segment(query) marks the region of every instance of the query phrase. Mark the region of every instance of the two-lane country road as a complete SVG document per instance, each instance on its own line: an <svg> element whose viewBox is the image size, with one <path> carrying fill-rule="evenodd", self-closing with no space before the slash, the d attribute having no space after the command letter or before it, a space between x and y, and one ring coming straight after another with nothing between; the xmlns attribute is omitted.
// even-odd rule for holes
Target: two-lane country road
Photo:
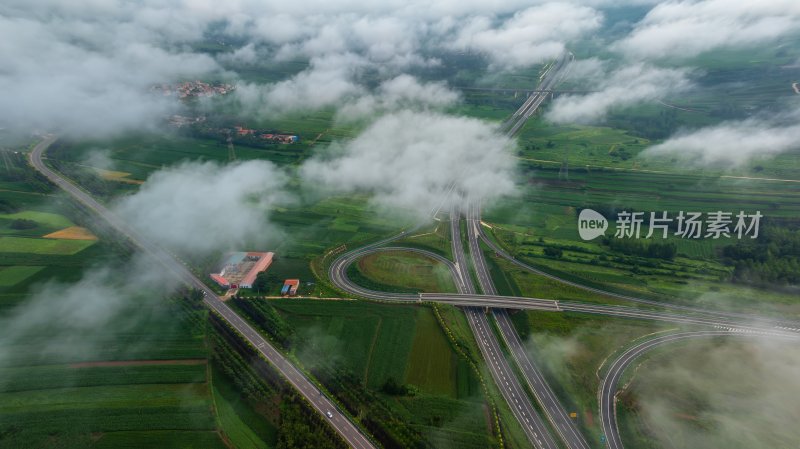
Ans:
<svg viewBox="0 0 800 449"><path fill-rule="evenodd" d="M38 171L88 209L107 221L116 231L126 237L146 255L152 258L183 283L204 293L204 303L248 341L332 426L352 448L369 449L375 447L362 431L352 423L320 389L252 327L219 298L215 293L189 271L178 261L160 247L143 238L104 206L68 180L46 166L42 160L43 153L57 138L49 137L34 147L29 156L30 163Z"/></svg>

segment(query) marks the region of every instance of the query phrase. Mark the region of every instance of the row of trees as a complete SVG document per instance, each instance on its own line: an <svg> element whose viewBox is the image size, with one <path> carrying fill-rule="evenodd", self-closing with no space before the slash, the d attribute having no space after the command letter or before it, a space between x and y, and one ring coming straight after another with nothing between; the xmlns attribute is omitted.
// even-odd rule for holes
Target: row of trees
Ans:
<svg viewBox="0 0 800 449"><path fill-rule="evenodd" d="M620 252L629 255L634 255L644 257L671 260L677 255L677 244L673 242L649 242L640 240L603 237L602 243L610 248L611 250Z"/></svg>
<svg viewBox="0 0 800 449"><path fill-rule="evenodd" d="M748 241L743 240L723 248L722 256L725 263L735 268L731 279L735 282L774 288L800 284L800 233L788 226L771 225L765 227L757 239Z"/></svg>

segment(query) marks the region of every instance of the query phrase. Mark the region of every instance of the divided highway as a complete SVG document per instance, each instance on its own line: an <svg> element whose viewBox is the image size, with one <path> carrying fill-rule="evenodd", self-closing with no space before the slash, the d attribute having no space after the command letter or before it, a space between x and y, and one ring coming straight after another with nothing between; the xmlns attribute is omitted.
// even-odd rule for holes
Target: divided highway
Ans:
<svg viewBox="0 0 800 449"><path fill-rule="evenodd" d="M516 134L519 130L551 93L552 88L560 82L564 76L564 70L574 59L574 55L570 52L564 52L542 76L540 85L537 88L526 100L523 104L504 125L508 129L507 135L512 136Z"/></svg>
<svg viewBox="0 0 800 449"><path fill-rule="evenodd" d="M588 444L558 400L539 369L530 358L517 333L505 309L495 308L493 313L502 337L521 372L524 379L540 405L551 424L569 449L589 449ZM473 261L481 288L486 295L497 296L497 292L488 270L482 249L480 247L480 205L476 202L472 202L469 207L467 218L468 239L470 246L470 254Z"/></svg>
<svg viewBox="0 0 800 449"><path fill-rule="evenodd" d="M295 366L265 339L248 323L240 317L209 288L178 261L160 247L143 238L104 206L68 180L46 166L42 161L43 152L55 141L57 137L49 137L34 147L28 157L33 167L91 211L107 221L115 230L127 238L147 255L151 257L179 280L188 286L200 290L204 293L204 302L208 307L241 335L269 361L274 367L334 428L351 447L359 449L366 449L375 447L367 437Z"/></svg>
<svg viewBox="0 0 800 449"><path fill-rule="evenodd" d="M465 307L465 312L467 319L483 357L495 383L532 445L541 449L557 449L558 447L530 401L503 353L486 314L481 309L473 307ZM452 206L450 214L452 251L456 262L455 267L460 272L458 276L459 292L465 294L474 294L475 290L469 271L461 240L460 223L460 215L457 206ZM481 274L478 270L478 278L481 279ZM494 292L487 295L492 298ZM471 248L473 241L469 241Z"/></svg>

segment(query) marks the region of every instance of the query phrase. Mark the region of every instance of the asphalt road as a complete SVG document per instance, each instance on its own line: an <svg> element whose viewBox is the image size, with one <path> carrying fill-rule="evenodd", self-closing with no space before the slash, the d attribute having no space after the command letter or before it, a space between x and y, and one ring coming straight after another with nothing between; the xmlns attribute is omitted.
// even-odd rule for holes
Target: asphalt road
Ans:
<svg viewBox="0 0 800 449"><path fill-rule="evenodd" d="M603 379L600 390L600 413L601 423L606 440L607 447L611 449L623 449L616 418L616 396L620 381L626 368L645 353L662 345L692 338L706 338L724 336L728 337L733 336L753 336L752 334L724 331L700 331L696 332L686 332L664 335L645 341L628 349L612 363ZM759 334L774 337L785 338L785 335ZM792 339L799 338L795 334Z"/></svg>
<svg viewBox="0 0 800 449"><path fill-rule="evenodd" d="M552 390L539 369L530 357L514 328L506 309L493 309L493 313L502 337L507 346L510 350L526 382L544 411L552 426L566 446L571 449L589 449L589 445Z"/></svg>
<svg viewBox="0 0 800 449"><path fill-rule="evenodd" d="M465 307L465 312L467 319L483 357L495 383L532 445L542 449L554 449L558 448L525 392L502 351L487 316L482 309L471 307ZM465 295L472 295L477 298L471 278L462 245L460 227L460 213L455 205L451 210L451 236L453 258L458 262L454 265L459 272L460 286L459 292ZM481 269L476 264L476 272L481 283ZM474 241L471 237L468 241L473 252ZM483 265L483 275L488 277L488 270ZM492 299L494 291L483 297ZM466 226L470 226L469 214ZM471 231L468 236L472 235Z"/></svg>
<svg viewBox="0 0 800 449"><path fill-rule="evenodd" d="M561 405L538 368L529 356L505 309L494 308L492 312L502 337L529 388L544 411L545 415L566 446L571 449L589 449L588 444L573 421ZM470 255L476 268L479 284L484 294L497 297L497 292L492 280L482 251L480 247L480 206L476 201L470 204L467 216L468 239L470 246ZM559 307L556 301L556 310Z"/></svg>
<svg viewBox="0 0 800 449"><path fill-rule="evenodd" d="M240 317L209 288L189 271L185 266L160 247L143 238L104 206L95 200L88 194L57 173L47 167L42 160L43 153L57 138L49 137L36 145L29 155L32 166L88 209L104 219L121 234L127 238L166 270L188 286L200 290L204 293L204 302L208 307L241 335L269 361L275 368L332 426L352 448L365 449L375 447L370 441L306 376L244 320Z"/></svg>
<svg viewBox="0 0 800 449"><path fill-rule="evenodd" d="M552 88L562 80L565 74L564 70L567 68L568 64L574 60L574 55L570 52L564 52L559 57L543 76L540 84L535 92L527 98L523 104L512 116L510 120L506 122L505 127L508 128L507 135L512 136L516 134L530 117L547 98L551 93Z"/></svg>
<svg viewBox="0 0 800 449"><path fill-rule="evenodd" d="M577 282L571 281L535 268L515 258L486 236L484 230L480 227L481 238L497 255L526 270L561 283L605 296L651 306L685 312L695 315L750 322L769 322L776 326L800 328L800 323L796 321L768 319L749 314L712 310L674 304L610 292L605 290L588 286Z"/></svg>
<svg viewBox="0 0 800 449"><path fill-rule="evenodd" d="M559 449L557 444L550 435L507 361L493 332L487 316L481 309L473 308L466 308L465 313L476 340L496 385L533 446L542 449Z"/></svg>

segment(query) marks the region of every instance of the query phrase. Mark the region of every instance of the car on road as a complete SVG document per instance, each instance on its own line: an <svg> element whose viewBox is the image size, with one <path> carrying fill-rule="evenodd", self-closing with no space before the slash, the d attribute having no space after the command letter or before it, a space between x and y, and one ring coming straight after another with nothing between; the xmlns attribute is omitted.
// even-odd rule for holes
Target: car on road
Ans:
<svg viewBox="0 0 800 449"><path fill-rule="evenodd" d="M326 411L326 413L327 417L332 419L333 417L332 413L330 411Z"/></svg>

